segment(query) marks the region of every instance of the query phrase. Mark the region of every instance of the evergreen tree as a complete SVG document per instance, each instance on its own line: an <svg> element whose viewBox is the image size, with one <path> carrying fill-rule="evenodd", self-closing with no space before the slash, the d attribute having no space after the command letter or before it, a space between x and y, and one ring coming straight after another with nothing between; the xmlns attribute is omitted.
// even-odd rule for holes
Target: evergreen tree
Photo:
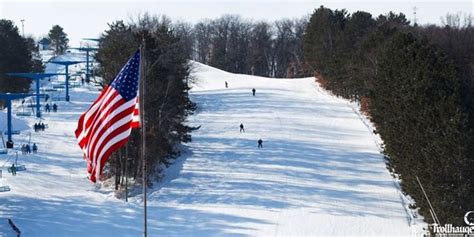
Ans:
<svg viewBox="0 0 474 237"><path fill-rule="evenodd" d="M345 92L344 79L344 75L347 75L345 63L348 57L346 40L343 36L343 31L347 22L348 16L347 11L343 10L331 11L333 10L320 6L312 15L309 21L305 34L303 48L304 46L304 56L307 64L313 68L319 79L323 81L323 86L333 91L337 94L346 97L350 96Z"/></svg>
<svg viewBox="0 0 474 237"><path fill-rule="evenodd" d="M136 37L134 36L130 26L125 25L124 21L117 21L108 25L109 29L104 32L99 42L99 49L96 55L96 59L100 65L98 74L102 77L103 81L97 82L103 86L108 85L118 73L129 58L139 46Z"/></svg>
<svg viewBox="0 0 474 237"><path fill-rule="evenodd" d="M50 31L49 32L48 36L51 42L51 46L52 46L56 55L60 55L64 53L68 47L68 44L69 40L66 33L64 31L62 27L58 25L54 25Z"/></svg>
<svg viewBox="0 0 474 237"><path fill-rule="evenodd" d="M44 65L43 65L41 56L39 52L39 48L34 39L29 37L27 38L25 38L25 40L32 57L31 59L32 63L30 71L33 72L43 72L44 70Z"/></svg>
<svg viewBox="0 0 474 237"><path fill-rule="evenodd" d="M10 20L1 19L0 22L0 92L27 92L30 87L31 80L6 76L4 73L15 72L28 72L41 71L42 68L41 61L35 60L32 53L35 49L34 43L30 38L25 39L20 36L18 29Z"/></svg>
<svg viewBox="0 0 474 237"><path fill-rule="evenodd" d="M446 58L441 52L425 40L418 40L410 34L398 33L391 41L380 60L373 92L371 115L383 140L390 167L401 176L403 190L411 195L415 200L425 218L431 219L428 205L415 177L419 177L441 222L461 225L464 213L471 208L473 203L472 174L473 163L469 153L470 138L466 114L463 110L460 94L460 84L455 67Z"/></svg>

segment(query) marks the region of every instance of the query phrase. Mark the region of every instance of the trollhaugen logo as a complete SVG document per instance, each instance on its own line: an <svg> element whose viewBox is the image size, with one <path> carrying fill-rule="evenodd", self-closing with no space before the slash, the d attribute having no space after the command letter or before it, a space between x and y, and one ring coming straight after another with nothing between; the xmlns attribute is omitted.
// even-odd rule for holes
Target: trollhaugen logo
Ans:
<svg viewBox="0 0 474 237"><path fill-rule="evenodd" d="M466 224L470 226L474 226L474 211L470 211L466 213L464 217L464 220Z"/></svg>

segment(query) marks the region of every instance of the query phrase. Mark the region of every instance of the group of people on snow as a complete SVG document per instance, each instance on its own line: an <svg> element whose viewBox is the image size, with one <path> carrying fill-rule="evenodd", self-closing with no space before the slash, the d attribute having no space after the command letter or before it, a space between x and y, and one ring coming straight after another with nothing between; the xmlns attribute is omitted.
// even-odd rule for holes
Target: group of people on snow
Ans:
<svg viewBox="0 0 474 237"><path fill-rule="evenodd" d="M32 153L30 152L37 153L38 148L36 144L37 143L33 143L32 147L31 145L31 148L29 144L23 144L20 149L21 149L21 151L23 155L28 154Z"/></svg>
<svg viewBox="0 0 474 237"><path fill-rule="evenodd" d="M49 113L51 109L49 103L45 105L45 111ZM54 103L52 106L53 112L57 112L57 108L58 108L56 104Z"/></svg>
<svg viewBox="0 0 474 237"><path fill-rule="evenodd" d="M46 126L45 125L45 124L41 122L39 123L35 123L34 126L34 131L36 132L40 131L44 131Z"/></svg>
<svg viewBox="0 0 474 237"><path fill-rule="evenodd" d="M260 138L257 142L257 148L263 148L263 140L261 139ZM245 129L243 123L241 123L239 127L240 127L240 133L245 133ZM254 88L253 87L251 91L253 96L257 95L256 94L256 89ZM227 81L225 81L225 88L228 88L229 85Z"/></svg>

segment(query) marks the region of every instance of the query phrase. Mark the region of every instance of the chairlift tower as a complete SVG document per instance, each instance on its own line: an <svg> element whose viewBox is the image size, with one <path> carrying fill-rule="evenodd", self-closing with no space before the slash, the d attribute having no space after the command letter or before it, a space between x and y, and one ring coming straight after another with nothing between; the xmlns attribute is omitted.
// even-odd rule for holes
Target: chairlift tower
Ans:
<svg viewBox="0 0 474 237"><path fill-rule="evenodd" d="M11 117L12 107L11 102L12 100L24 98L30 96L35 96L35 94L12 93L11 93L2 93L4 94L0 94L0 99L4 100L7 108L7 148L13 148L12 133L12 121Z"/></svg>
<svg viewBox="0 0 474 237"><path fill-rule="evenodd" d="M70 49L75 49L81 51L85 51L86 53L86 75L85 73L86 78L85 79L86 83L89 83L90 81L90 67L89 69L90 63L90 52L99 50L95 47L80 47L78 48L72 48Z"/></svg>
<svg viewBox="0 0 474 237"><path fill-rule="evenodd" d="M36 117L39 118L41 117L41 113L40 94L40 80L46 78L53 76L62 75L66 75L63 73L6 73L6 75L11 76L17 77L30 79L35 81L36 85Z"/></svg>
<svg viewBox="0 0 474 237"><path fill-rule="evenodd" d="M66 93L65 100L69 102L70 101L69 90L69 73L68 69L70 65L78 64L80 63L84 63L84 61L52 61L48 62L51 63L65 66L65 75L66 79L65 83Z"/></svg>

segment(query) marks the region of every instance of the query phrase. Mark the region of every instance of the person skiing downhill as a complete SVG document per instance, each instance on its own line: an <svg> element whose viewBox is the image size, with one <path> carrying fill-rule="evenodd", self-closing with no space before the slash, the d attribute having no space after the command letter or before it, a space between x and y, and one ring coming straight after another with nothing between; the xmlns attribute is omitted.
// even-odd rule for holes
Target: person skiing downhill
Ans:
<svg viewBox="0 0 474 237"><path fill-rule="evenodd" d="M258 142L258 146L259 150L261 148L263 148L263 143L262 139L259 139Z"/></svg>
<svg viewBox="0 0 474 237"><path fill-rule="evenodd" d="M256 90L254 87L252 90L253 96L255 96Z"/></svg>
<svg viewBox="0 0 474 237"><path fill-rule="evenodd" d="M240 133L244 132L245 133L244 125L241 123L240 126Z"/></svg>
<svg viewBox="0 0 474 237"><path fill-rule="evenodd" d="M228 83L229 82L225 81L225 87L228 88Z"/></svg>

